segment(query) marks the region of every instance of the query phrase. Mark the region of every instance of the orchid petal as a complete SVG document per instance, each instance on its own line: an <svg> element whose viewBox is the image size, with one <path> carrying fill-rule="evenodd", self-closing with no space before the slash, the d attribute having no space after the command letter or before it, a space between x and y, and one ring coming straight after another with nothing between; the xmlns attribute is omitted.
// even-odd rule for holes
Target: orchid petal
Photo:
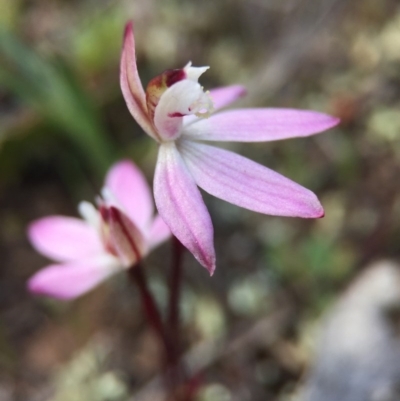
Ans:
<svg viewBox="0 0 400 401"><path fill-rule="evenodd" d="M28 288L33 294L44 295L58 299L67 300L75 298L89 291L103 281L113 274L119 271L117 258L105 254L100 257L84 261L72 262L60 265L51 265L41 270L28 280Z"/></svg>
<svg viewBox="0 0 400 401"><path fill-rule="evenodd" d="M224 141L257 142L278 140L312 135L323 131L333 127L339 123L339 119L319 112L302 110L284 109L261 108L259 109L240 109L218 113L207 119L200 120L185 127L184 135L188 138L197 140Z"/></svg>
<svg viewBox="0 0 400 401"><path fill-rule="evenodd" d="M179 240L212 275L215 268L215 253L213 243L213 228L211 220L200 193L173 142L169 142L161 145L159 151L154 181L154 190L156 205L161 216L172 232Z"/></svg>
<svg viewBox="0 0 400 401"><path fill-rule="evenodd" d="M148 241L150 249L153 249L165 241L171 236L171 232L169 228L165 223L161 216L157 215L153 222L149 232L148 239Z"/></svg>
<svg viewBox="0 0 400 401"><path fill-rule="evenodd" d="M165 91L161 96L155 109L154 122L156 128L160 136L164 140L174 140L179 136L183 123L183 116L197 113L205 110L208 112L212 107L212 103L210 98L203 90L199 83L189 79L184 79L174 84Z"/></svg>
<svg viewBox="0 0 400 401"><path fill-rule="evenodd" d="M281 175L248 159L229 151L186 140L182 141L179 148L188 168L197 184L207 192L226 201L251 210L271 215L311 218L323 217L323 208L314 193Z"/></svg>
<svg viewBox="0 0 400 401"><path fill-rule="evenodd" d="M226 107L235 101L246 95L246 88L240 85L232 85L230 86L218 87L210 90L210 95L212 99L214 105L214 109L217 110Z"/></svg>
<svg viewBox="0 0 400 401"><path fill-rule="evenodd" d="M125 212L143 233L148 230L154 209L152 197L149 186L143 174L134 163L128 160L124 160L115 164L109 171L106 177L105 186L116 199L118 203L115 206L122 208Z"/></svg>
<svg viewBox="0 0 400 401"><path fill-rule="evenodd" d="M95 229L85 222L79 219L75 218L60 216L50 216L36 221L30 224L28 228L28 236L30 241L37 251L50 258L57 261L67 261L98 254L103 252L103 247Z"/></svg>
<svg viewBox="0 0 400 401"><path fill-rule="evenodd" d="M126 26L125 30L123 48L120 65L120 83L122 92L128 108L134 118L146 133L155 139L157 138L147 113L146 98L144 90L138 73L136 61L135 43L133 31L133 23L129 22Z"/></svg>

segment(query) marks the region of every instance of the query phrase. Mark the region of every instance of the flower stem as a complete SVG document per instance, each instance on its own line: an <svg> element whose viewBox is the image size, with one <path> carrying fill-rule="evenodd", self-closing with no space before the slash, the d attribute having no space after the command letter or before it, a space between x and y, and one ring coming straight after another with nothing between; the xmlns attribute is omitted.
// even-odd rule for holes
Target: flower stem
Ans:
<svg viewBox="0 0 400 401"><path fill-rule="evenodd" d="M191 401L193 396L196 393L199 382L196 378L188 378L184 366L180 364L179 360L182 348L180 341L179 308L179 303L181 291L183 246L174 236L173 241L173 249L171 273L169 285L170 289L169 298L167 327L165 327L157 305L147 285L147 280L141 265L137 264L128 270L128 274L131 280L139 288L144 312L147 320L151 326L159 336L163 344L165 351L165 356L166 370L165 374L166 384L171 399L182 401Z"/></svg>
<svg viewBox="0 0 400 401"><path fill-rule="evenodd" d="M179 309L181 291L182 269L182 260L184 248L180 241L175 237L173 237L173 257L172 261L170 281L169 286L170 290L169 297L169 308L168 317L169 335L173 338L175 338L176 344L180 345L180 331L179 320L180 316ZM181 351L178 349L178 353Z"/></svg>
<svg viewBox="0 0 400 401"><path fill-rule="evenodd" d="M165 348L167 359L171 359L169 355L172 350L172 348L164 327L159 310L155 301L148 287L145 275L144 274L142 266L139 263L129 269L128 272L130 279L138 286L140 293L142 301L143 308L147 319L150 324L159 336Z"/></svg>
<svg viewBox="0 0 400 401"><path fill-rule="evenodd" d="M173 383L171 395L172 399L182 401L191 401L193 391L190 385L191 381L184 366L179 362L182 351L180 320L180 302L182 282L182 264L184 247L176 237L172 237L172 259L169 282L169 295L167 323L167 331L169 338L173 340L174 346L172 350L173 354L170 361L171 373L171 383Z"/></svg>

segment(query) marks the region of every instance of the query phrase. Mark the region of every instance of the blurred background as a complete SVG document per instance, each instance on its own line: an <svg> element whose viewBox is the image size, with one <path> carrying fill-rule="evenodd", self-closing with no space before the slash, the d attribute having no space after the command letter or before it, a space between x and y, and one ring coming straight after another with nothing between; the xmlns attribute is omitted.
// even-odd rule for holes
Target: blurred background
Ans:
<svg viewBox="0 0 400 401"><path fill-rule="evenodd" d="M288 107L319 110L342 118L340 127L315 137L262 144L234 144L224 145L287 176L316 192L325 208L326 217L316 221L271 217L250 212L205 195L215 227L217 270L212 279L189 254L185 255L185 282L182 301L187 363L196 371L201 369L204 382L198 401L296 400L326 379L318 372L338 354L324 358L324 352L352 336L342 326L358 320L357 304L366 305L352 294L362 288L362 299L373 300L362 311L381 311L381 303L390 310L390 324L397 321L397 264L366 266L383 258L395 261L400 257L400 195L400 3L396 0L199 0L0 0L0 401L95 401L156 400L157 382L160 367L158 342L143 320L137 293L121 274L75 302L65 303L33 297L26 291L26 280L48 262L29 245L25 232L28 222L50 214L77 215L76 205L83 199L92 201L100 189L105 171L120 157L132 158L152 181L157 149L155 143L141 131L127 110L119 88L119 60L124 25L129 18L135 21L138 66L143 84L166 69L183 67L190 59L195 66L211 65L201 81L205 88L239 83L248 87L248 96L237 104L241 107ZM388 357L399 353L394 331L387 331L388 320L367 319L359 334L365 340L373 326L386 334L366 344L365 353L372 357L358 368L374 366L377 357L388 372L379 383L394 384L400 374L399 364ZM144 261L160 306L165 307L170 242L165 244ZM346 390L331 400L400 400L390 392L370 390L384 398L368 398L360 392L379 373L366 372L352 396L346 399ZM356 318L334 319L325 342L318 340L329 316L356 298ZM348 374L349 364L332 364L328 376ZM336 391L334 383L317 396L305 395L305 400L329 400L327 392ZM373 283L383 283L375 292ZM381 342L389 345L381 352Z"/></svg>

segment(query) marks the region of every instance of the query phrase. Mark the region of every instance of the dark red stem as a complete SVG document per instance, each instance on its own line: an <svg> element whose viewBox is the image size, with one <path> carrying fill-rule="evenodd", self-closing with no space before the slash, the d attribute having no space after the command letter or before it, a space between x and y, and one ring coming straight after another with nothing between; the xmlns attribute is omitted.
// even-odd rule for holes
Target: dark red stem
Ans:
<svg viewBox="0 0 400 401"><path fill-rule="evenodd" d="M128 272L130 279L135 282L139 289L142 301L143 308L147 319L150 324L159 336L163 343L167 354L167 358L169 358L169 354L171 351L171 345L167 335L165 331L161 316L155 301L147 285L146 277L145 277L142 266L139 263L129 269Z"/></svg>
<svg viewBox="0 0 400 401"><path fill-rule="evenodd" d="M169 286L170 291L169 297L167 329L164 325L157 305L147 285L147 281L142 266L137 264L128 270L129 277L137 286L139 290L145 315L149 323L159 336L165 348L166 364L167 369L166 374L167 385L170 389L170 394L173 399L184 401L191 401L198 388L200 382L198 376L188 380L184 367L179 362L180 355L182 350L180 340L180 313L179 313L182 277L182 263L184 247L179 240L173 237L173 248L171 272Z"/></svg>
<svg viewBox="0 0 400 401"><path fill-rule="evenodd" d="M181 285L182 279L182 264L183 254L184 248L180 241L175 237L173 237L173 254L170 279L169 286L170 291L169 296L169 303L168 320L169 330L170 336L175 339L176 344L180 344L180 331L179 322L180 312L179 314L180 306Z"/></svg>

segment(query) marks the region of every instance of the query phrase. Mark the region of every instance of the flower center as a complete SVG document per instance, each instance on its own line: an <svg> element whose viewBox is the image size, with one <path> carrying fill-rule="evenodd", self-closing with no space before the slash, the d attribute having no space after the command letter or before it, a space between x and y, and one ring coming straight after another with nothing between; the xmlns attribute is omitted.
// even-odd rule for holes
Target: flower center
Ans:
<svg viewBox="0 0 400 401"><path fill-rule="evenodd" d="M200 118L207 118L211 115L214 110L214 108L212 100L209 91L203 92L203 95L200 97L192 104L193 114Z"/></svg>
<svg viewBox="0 0 400 401"><path fill-rule="evenodd" d="M181 134L183 123L183 117L190 115L195 115L201 118L209 117L213 109L213 103L209 92L204 92L203 87L197 82L200 75L206 71L209 67L192 67L190 63L182 69L174 70L167 70L160 75L152 79L149 83L146 90L146 99L149 117L157 133L161 142L176 140Z"/></svg>
<svg viewBox="0 0 400 401"><path fill-rule="evenodd" d="M165 71L161 74L152 79L148 84L146 90L146 100L149 118L152 122L154 119L155 109L157 106L161 97L166 90L174 84L186 78L186 75L183 69L172 69Z"/></svg>

